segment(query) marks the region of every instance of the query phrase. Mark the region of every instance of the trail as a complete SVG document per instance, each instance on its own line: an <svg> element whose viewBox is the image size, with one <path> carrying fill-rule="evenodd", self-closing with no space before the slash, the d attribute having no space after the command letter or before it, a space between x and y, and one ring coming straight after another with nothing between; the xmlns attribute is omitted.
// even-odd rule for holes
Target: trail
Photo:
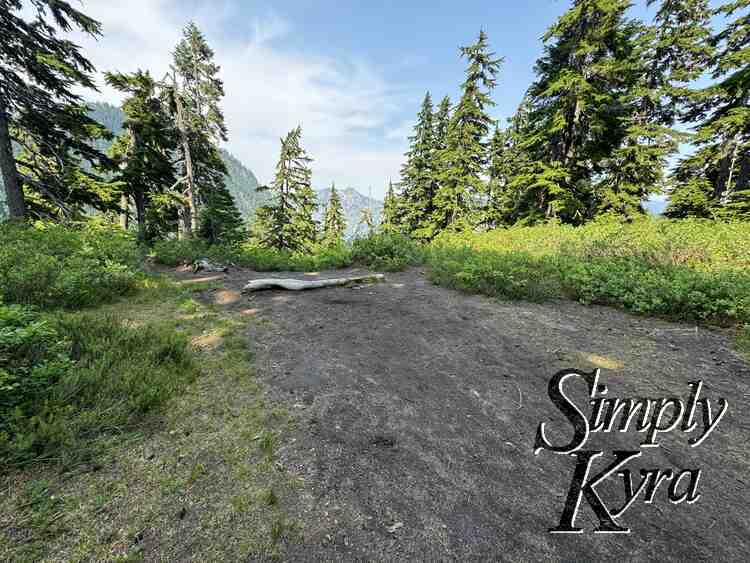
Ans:
<svg viewBox="0 0 750 563"><path fill-rule="evenodd" d="M238 293L244 283L265 275L239 270L223 278L224 288L202 295L219 306L239 309L253 319L248 336L255 352L257 376L268 386L269 396L293 412L296 428L282 436L279 465L301 481L298 503L287 508L304 524L300 540L285 546L287 560L557 560L621 558L632 560L742 560L750 550L748 479L750 475L749 368L725 335L689 326L636 317L613 309L561 301L543 304L507 303L435 287L417 270L387 275L387 282L359 288L333 288L300 293L269 291L247 296ZM593 534L596 521L585 499L576 522L583 534L552 535L547 532L559 522L576 459L544 451L535 456L532 450L538 423L545 421L566 431L551 434L559 443L570 437L570 428L546 395L549 378L561 368L595 369L600 366L611 397L689 397L688 381L704 380L703 396L729 399L729 412L701 447L687 447L688 434L676 432L660 435L660 448L651 448L629 465L639 483L638 468L702 469L697 503L675 505L667 501L667 484L658 489L652 505L638 500L617 522L631 528L631 534ZM595 434L587 448L607 450L636 449L644 434L628 433ZM597 489L613 509L623 494L622 479L611 479ZM304 279L349 275L335 272L311 275L273 274ZM588 410L583 387L574 393L577 404Z"/></svg>

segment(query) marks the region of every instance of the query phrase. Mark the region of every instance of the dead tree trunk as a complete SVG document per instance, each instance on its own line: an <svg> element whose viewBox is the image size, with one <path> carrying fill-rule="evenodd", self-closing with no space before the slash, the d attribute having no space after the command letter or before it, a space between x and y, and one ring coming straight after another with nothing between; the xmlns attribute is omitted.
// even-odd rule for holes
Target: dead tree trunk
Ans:
<svg viewBox="0 0 750 563"><path fill-rule="evenodd" d="M177 114L177 124L181 139L181 146L184 158L186 189L184 193L187 200L187 205L180 210L180 221L179 230L180 238L191 237L197 229L197 212L196 197L193 166L188 134L184 119L184 111L182 102L175 79L174 85L175 91L175 99Z"/></svg>
<svg viewBox="0 0 750 563"><path fill-rule="evenodd" d="M122 210L120 214L120 225L124 230L128 230L129 226L129 200L127 194L122 194L121 197L120 206Z"/></svg>

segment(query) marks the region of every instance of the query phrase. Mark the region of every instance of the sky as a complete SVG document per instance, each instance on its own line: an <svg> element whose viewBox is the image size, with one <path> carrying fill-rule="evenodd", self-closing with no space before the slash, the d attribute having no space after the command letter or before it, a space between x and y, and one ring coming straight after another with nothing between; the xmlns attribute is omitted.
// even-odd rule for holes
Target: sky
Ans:
<svg viewBox="0 0 750 563"><path fill-rule="evenodd" d="M436 104L445 94L457 101L464 70L458 47L474 42L481 28L487 33L492 51L505 59L494 95L493 117L502 121L512 115L533 78L533 65L544 49L541 38L547 28L570 6L569 0L486 1L402 0L80 0L83 11L103 24L103 36L96 40L79 34L73 37L100 72L150 70L158 79L166 73L172 52L187 22L196 21L214 50L226 91L223 107L229 131L228 149L252 170L262 184L272 181L282 136L301 123L303 145L312 158L313 186L319 190L335 182L338 187L352 187L382 199L389 179L397 180L414 121L425 93L429 90ZM105 86L99 77L100 92L86 92L87 99L120 105L121 95ZM650 17L644 0L636 1L633 16Z"/></svg>

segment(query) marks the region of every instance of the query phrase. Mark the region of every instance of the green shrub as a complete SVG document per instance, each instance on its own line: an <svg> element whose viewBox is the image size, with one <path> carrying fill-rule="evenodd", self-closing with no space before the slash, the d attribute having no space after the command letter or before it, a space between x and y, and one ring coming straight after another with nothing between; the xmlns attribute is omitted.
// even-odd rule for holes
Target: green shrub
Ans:
<svg viewBox="0 0 750 563"><path fill-rule="evenodd" d="M154 244L153 255L157 262L171 266L194 263L198 258L207 258L216 262L249 268L258 271L305 271L331 269L347 267L351 264L351 250L346 244L333 245L317 244L307 253L293 253L264 248L252 242L229 245L207 245L200 241L185 241L169 240Z"/></svg>
<svg viewBox="0 0 750 563"><path fill-rule="evenodd" d="M98 304L128 292L135 286L137 279L136 273L141 257L135 241L119 228L91 222L75 227L47 224L38 224L32 227L7 224L0 225L0 293L6 302L37 306L46 308L57 307L75 308Z"/></svg>
<svg viewBox="0 0 750 563"><path fill-rule="evenodd" d="M209 245L200 239L195 239L179 240L173 239L169 240L158 241L154 244L152 250L152 254L157 262L169 266L178 266L184 264L191 264L201 258L206 258L209 249Z"/></svg>
<svg viewBox="0 0 750 563"><path fill-rule="evenodd" d="M19 408L23 411L27 405L32 405L42 400L49 387L55 383L70 369L72 362L69 356L70 342L64 339L56 329L31 308L15 305L8 306L0 304L0 432L7 431L7 424L13 411Z"/></svg>
<svg viewBox="0 0 750 563"><path fill-rule="evenodd" d="M98 438L127 431L142 420L143 415L160 405L198 373L185 336L175 332L172 324L127 327L115 317L92 313L59 315L45 319L25 307L1 307L0 316L0 461L16 464L37 460L57 460L67 464L80 461L93 453Z"/></svg>
<svg viewBox="0 0 750 563"><path fill-rule="evenodd" d="M609 220L596 221L579 228L552 224L530 227L517 227L482 233L463 233L440 236L430 245L426 253L432 279L441 285L511 299L537 300L554 297L568 297L587 303L615 305L637 313L687 320L718 323L750 321L750 223L720 223L702 220L686 220L674 221L645 219L628 224Z"/></svg>
<svg viewBox="0 0 750 563"><path fill-rule="evenodd" d="M423 259L422 253L418 244L404 235L393 233L379 233L355 240L352 247L352 261L374 268L389 271L397 271L402 270L408 266L421 263Z"/></svg>

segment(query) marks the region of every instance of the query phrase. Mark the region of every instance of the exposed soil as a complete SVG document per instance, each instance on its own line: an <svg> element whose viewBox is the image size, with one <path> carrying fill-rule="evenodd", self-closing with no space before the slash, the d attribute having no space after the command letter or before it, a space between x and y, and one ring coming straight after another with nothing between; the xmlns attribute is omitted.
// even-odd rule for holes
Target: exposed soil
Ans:
<svg viewBox="0 0 750 563"><path fill-rule="evenodd" d="M297 504L287 507L303 524L302 537L286 545L287 560L600 560L745 560L750 550L750 473L749 366L733 348L728 335L690 326L637 317L613 309L561 301L542 304L500 302L480 296L470 296L431 285L419 270L388 275L385 283L302 292L268 291L246 296L238 292L247 280L265 277L306 277L302 274L266 274L237 270L224 277L224 289L207 292L202 297L256 319L248 330L258 376L268 385L270 396L288 407L297 424L283 437L278 459L285 469L303 480ZM729 400L729 412L701 447L689 448L687 434L677 431L659 436L660 448L643 449L643 456L627 466L636 471L642 467L665 469L702 468L698 502L673 505L667 498L667 484L661 485L652 504L644 504L641 497L617 522L631 528L631 534L593 534L597 521L585 499L575 524L585 529L581 534L554 535L547 532L559 522L576 459L544 451L534 456L533 445L538 423L548 420L566 433L553 434L560 442L570 434L569 426L547 396L548 379L561 368L601 369L611 397L689 397L689 381L701 380L716 412L719 397ZM643 433L594 434L587 448L606 450L595 470L608 464L614 449L637 450ZM611 478L598 488L604 499L623 498L622 479ZM583 388L572 396L587 411Z"/></svg>

